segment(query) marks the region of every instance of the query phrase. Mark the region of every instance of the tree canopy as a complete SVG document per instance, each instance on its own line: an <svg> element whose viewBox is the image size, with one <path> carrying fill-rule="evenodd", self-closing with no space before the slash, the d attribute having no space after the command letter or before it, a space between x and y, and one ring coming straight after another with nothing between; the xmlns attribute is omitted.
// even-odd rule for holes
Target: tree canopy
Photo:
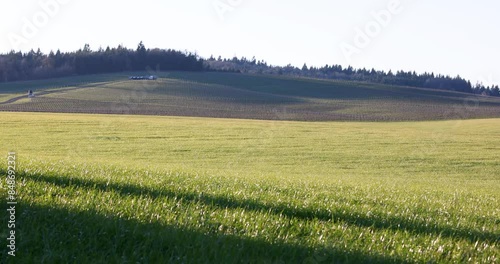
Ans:
<svg viewBox="0 0 500 264"><path fill-rule="evenodd" d="M100 48L94 52L87 43L84 48L74 52L68 52L64 53L59 50L45 54L38 49L36 52L32 50L26 53L11 51L10 53L0 55L0 82L38 79L76 75L119 72L128 71L144 71L149 69L189 71L203 71L203 60L195 54L177 51L170 49L147 49L141 41L136 51L120 46L113 48L108 47L105 49Z"/></svg>

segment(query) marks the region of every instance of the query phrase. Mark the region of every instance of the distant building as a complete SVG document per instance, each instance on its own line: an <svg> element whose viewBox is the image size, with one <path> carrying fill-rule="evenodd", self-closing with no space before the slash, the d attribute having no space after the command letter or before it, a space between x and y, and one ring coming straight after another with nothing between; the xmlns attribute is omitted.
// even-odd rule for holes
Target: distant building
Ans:
<svg viewBox="0 0 500 264"><path fill-rule="evenodd" d="M27 95L28 93L28 98L33 98L34 96L34 92L32 90L28 90Z"/></svg>
<svg viewBox="0 0 500 264"><path fill-rule="evenodd" d="M131 76L130 75L129 80L157 80L157 76L153 75L149 75L151 76Z"/></svg>

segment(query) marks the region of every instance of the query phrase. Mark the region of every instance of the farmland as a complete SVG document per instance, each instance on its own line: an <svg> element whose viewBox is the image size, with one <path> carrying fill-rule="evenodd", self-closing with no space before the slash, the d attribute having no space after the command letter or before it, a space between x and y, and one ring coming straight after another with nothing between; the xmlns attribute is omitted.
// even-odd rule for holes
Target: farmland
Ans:
<svg viewBox="0 0 500 264"><path fill-rule="evenodd" d="M500 161L500 119L406 122L310 122L150 116L35 113L0 113L0 154L15 150L18 157L18 256L8 259L18 263L42 262L145 263L171 262L192 263L330 263L334 262L411 263L500 263ZM47 94L47 98L90 96L86 100L96 100L82 88L63 94ZM0 164L1 175L7 170L7 162ZM112 81L102 87L124 86Z"/></svg>
<svg viewBox="0 0 500 264"><path fill-rule="evenodd" d="M2 84L0 91L0 153L16 152L18 203L16 214L17 256L8 259L4 250L0 252L3 262L88 263L361 263L500 263L500 161L500 99L446 91L343 81L221 73L162 72L155 81L128 81L128 75L146 75L142 73L94 75ZM8 163L0 163L0 175L7 175ZM35 90L36 98L29 99L25 94L28 89ZM1 237L7 237L7 229L1 229ZM7 194L2 190L0 199L5 200ZM2 214L2 224L7 221L7 215Z"/></svg>
<svg viewBox="0 0 500 264"><path fill-rule="evenodd" d="M238 118L250 119L312 121L417 121L500 117L500 98L478 96L455 92L355 82L346 82L335 80L322 80L299 78L220 73L163 72L157 73L160 78L155 81L130 81L127 74L109 74L63 78L40 81L5 83L0 89L0 111L86 113L148 115ZM37 95L34 99L19 100L27 89L33 89ZM130 75L142 75L147 73L130 73Z"/></svg>

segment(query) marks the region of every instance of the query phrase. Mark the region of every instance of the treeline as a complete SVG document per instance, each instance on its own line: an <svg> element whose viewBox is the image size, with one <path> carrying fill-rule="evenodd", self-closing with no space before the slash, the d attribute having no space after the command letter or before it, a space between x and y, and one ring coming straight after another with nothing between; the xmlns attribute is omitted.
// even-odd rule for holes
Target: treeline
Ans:
<svg viewBox="0 0 500 264"><path fill-rule="evenodd" d="M0 54L0 82L40 79L76 75L153 70L169 71L173 70L184 71L218 71L259 74L271 74L304 77L346 80L408 86L455 91L500 97L500 90L498 86L486 86L480 83L474 85L459 76L453 77L430 73L418 74L414 72L399 71L394 73L370 69L356 69L350 66L346 67L339 65L326 65L321 68L304 66L300 68L289 65L285 66L272 66L261 60L241 58L224 59L220 57L216 59L212 56L207 61L195 54L168 49L147 49L141 41L135 50L126 48L121 45L115 48L99 49L93 52L87 43L82 50L65 53L58 51L45 54L38 50L25 53L12 51L7 54Z"/></svg>
<svg viewBox="0 0 500 264"><path fill-rule="evenodd" d="M141 41L136 50L130 49L120 46L113 48L99 49L95 51L91 50L88 44L78 51L65 53L58 50L55 52L52 51L48 54L44 54L40 50L24 53L12 51L7 54L0 54L0 82L40 79L66 76L131 71L159 70L166 71L172 70L185 71L202 71L204 68L203 60L195 54L168 49L147 49Z"/></svg>
<svg viewBox="0 0 500 264"><path fill-rule="evenodd" d="M235 57L231 59L224 59L220 57L216 59L212 55L205 63L207 70L216 71L236 72L256 74L269 74L317 78L346 80L407 86L455 91L493 96L500 96L500 90L498 86L486 86L480 83L472 85L471 82L458 76L454 77L439 75L432 73L417 74L416 72L411 72L399 71L395 73L391 71L387 72L373 69L356 69L350 66L346 67L339 65L326 65L320 68L314 67L308 67L305 63L302 68L295 67L290 65L284 66L275 66L269 65L264 61L254 59L256 58L248 59L244 57L240 59Z"/></svg>

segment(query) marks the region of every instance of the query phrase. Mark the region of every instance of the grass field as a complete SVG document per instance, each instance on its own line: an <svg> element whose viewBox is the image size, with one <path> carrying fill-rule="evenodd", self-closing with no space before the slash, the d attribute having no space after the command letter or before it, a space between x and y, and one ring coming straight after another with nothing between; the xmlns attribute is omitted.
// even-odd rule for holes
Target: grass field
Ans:
<svg viewBox="0 0 500 264"><path fill-rule="evenodd" d="M89 113L151 115L236 118L253 119L309 121L412 121L487 118L500 118L500 98L478 96L455 92L333 80L322 80L273 76L220 73L161 72L157 81L129 81L127 75L141 75L147 73L130 73L83 76L27 82L18 82L2 84L0 91L0 111ZM18 101L8 100L17 97L23 97L27 89L35 90L37 97L31 100Z"/></svg>
<svg viewBox="0 0 500 264"><path fill-rule="evenodd" d="M16 263L42 262L47 263L161 263L168 262L191 263L437 263L500 263L500 119L448 121L376 123L259 121L250 120L176 117L27 113L0 113L0 155L6 156L8 151L17 151L19 202L17 214L18 256L7 259ZM6 175L7 161L0 164L1 175ZM79 90L66 94L73 97ZM8 235L3 227L1 237ZM5 245L0 254L5 258Z"/></svg>

